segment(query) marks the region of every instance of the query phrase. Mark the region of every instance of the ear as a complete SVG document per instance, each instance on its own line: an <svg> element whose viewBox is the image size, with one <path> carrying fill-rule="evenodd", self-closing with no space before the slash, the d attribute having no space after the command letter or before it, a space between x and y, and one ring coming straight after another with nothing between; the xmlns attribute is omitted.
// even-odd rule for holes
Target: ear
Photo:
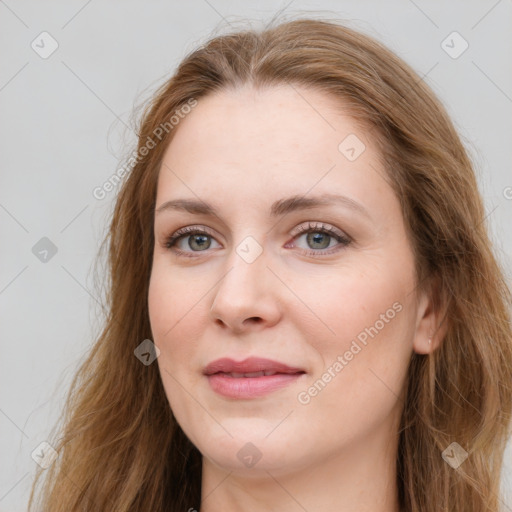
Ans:
<svg viewBox="0 0 512 512"><path fill-rule="evenodd" d="M439 278L431 278L426 286L418 292L416 329L413 342L413 348L416 353L423 354L428 354L434 352L440 345L446 335L448 323L446 317L447 304L442 292Z"/></svg>

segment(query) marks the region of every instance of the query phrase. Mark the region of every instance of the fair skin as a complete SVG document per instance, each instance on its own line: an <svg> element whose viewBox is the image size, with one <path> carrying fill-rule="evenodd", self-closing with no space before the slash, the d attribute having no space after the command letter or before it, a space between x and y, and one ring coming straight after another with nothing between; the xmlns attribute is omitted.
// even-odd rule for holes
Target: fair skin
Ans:
<svg viewBox="0 0 512 512"><path fill-rule="evenodd" d="M163 159L157 188L156 209L172 199L202 200L216 208L216 215L166 209L155 212L155 247L149 293L149 313L154 341L161 352L157 360L168 401L178 423L203 456L201 512L227 511L347 511L398 512L395 465L399 424L407 366L413 351L426 353L436 347L434 315L429 297L417 287L412 253L399 203L386 180L374 145L349 116L341 114L333 99L313 89L283 86L257 91L250 87L217 93L200 99L197 106L178 125ZM266 357L306 370L288 386L254 399L229 399L215 392L202 372L205 365L223 356L241 361L250 356ZM271 203L293 195L310 198L326 193L343 195L363 206L365 213L341 203L294 210L276 217L270 215ZM352 162L337 148L348 134L355 134L367 148ZM209 230L206 235L184 235L171 249L165 246L167 237L186 225ZM249 452L262 457L249 468L236 454L250 442ZM373 326L372 336L350 354L351 343ZM318 227L332 227L352 241L346 245ZM250 263L236 251L239 246L253 254L261 247L262 252ZM321 378L324 384L319 391L313 385ZM179 248L191 257L172 251Z"/></svg>

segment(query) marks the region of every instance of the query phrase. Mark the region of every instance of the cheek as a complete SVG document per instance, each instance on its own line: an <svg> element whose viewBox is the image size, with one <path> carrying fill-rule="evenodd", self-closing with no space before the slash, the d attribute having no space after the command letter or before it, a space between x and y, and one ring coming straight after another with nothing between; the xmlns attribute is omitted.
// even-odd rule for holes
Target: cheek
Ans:
<svg viewBox="0 0 512 512"><path fill-rule="evenodd" d="M389 325L396 323L397 311L403 303L406 293L407 285L392 279L388 272L355 272L342 269L339 273L332 272L329 279L321 280L310 279L298 280L294 290L308 310L302 316L306 320L301 327L310 329L310 335L319 334L319 325L323 324L321 340L332 340L327 345L336 349L341 348L359 334L364 338L365 329L376 325L378 331L390 331ZM297 319L298 311L294 313L290 311L290 315ZM304 306L299 309L304 313Z"/></svg>
<svg viewBox="0 0 512 512"><path fill-rule="evenodd" d="M319 322L302 322L301 329L306 341L312 348L318 362L309 383L310 387L303 389L304 394L298 401L302 404L315 402L321 408L334 411L334 417L338 417L337 411L364 411L367 407L388 410L396 401L402 387L412 350L411 322L414 318L414 308L409 295L409 281L393 280L389 272L377 272L340 275L330 280L328 286L320 287L303 286L299 292L313 300L308 304L325 326L322 331L325 335L319 336Z"/></svg>
<svg viewBox="0 0 512 512"><path fill-rule="evenodd" d="M148 307L152 333L155 339L166 345L171 344L173 339L193 339L202 319L204 318L206 305L204 294L205 290L203 285L198 285L196 280L184 275L158 259L153 266L148 293Z"/></svg>
<svg viewBox="0 0 512 512"><path fill-rule="evenodd" d="M197 366L200 332L205 328L200 324L205 314L206 302L201 299L205 291L190 285L190 279L181 279L162 265L153 267L148 293L148 307L153 340L160 352L157 362L165 392L170 406L179 424L189 433L189 418L195 418L196 422L201 423L195 403L187 392L195 387L201 376L190 370Z"/></svg>
<svg viewBox="0 0 512 512"><path fill-rule="evenodd" d="M201 290L190 285L190 280L184 281L157 265L153 267L148 293L148 308L153 341L161 352L157 360L165 390L170 401L180 396L180 382L191 379L190 370L197 358L198 342L202 328L201 321L205 314L206 302L201 300Z"/></svg>

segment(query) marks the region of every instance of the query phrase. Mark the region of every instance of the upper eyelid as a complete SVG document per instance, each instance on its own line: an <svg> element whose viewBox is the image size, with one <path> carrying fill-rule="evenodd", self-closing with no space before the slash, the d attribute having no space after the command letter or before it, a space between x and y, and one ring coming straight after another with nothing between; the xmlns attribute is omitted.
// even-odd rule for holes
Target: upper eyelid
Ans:
<svg viewBox="0 0 512 512"><path fill-rule="evenodd" d="M293 237L306 231L323 230L336 233L342 236L349 237L344 231L329 223L321 221L305 221L292 229ZM206 226L197 224L199 225L189 225L176 229L170 236L174 235L176 233L180 234L177 236L193 235L195 230L208 234L214 237L216 236L212 229Z"/></svg>
<svg viewBox="0 0 512 512"><path fill-rule="evenodd" d="M343 238L350 238L348 234L344 231L329 223L320 221L308 221L305 223L303 223L297 226L291 231L295 233L293 235L294 237L305 232L312 231L314 232L315 230L328 232L329 234L336 235Z"/></svg>

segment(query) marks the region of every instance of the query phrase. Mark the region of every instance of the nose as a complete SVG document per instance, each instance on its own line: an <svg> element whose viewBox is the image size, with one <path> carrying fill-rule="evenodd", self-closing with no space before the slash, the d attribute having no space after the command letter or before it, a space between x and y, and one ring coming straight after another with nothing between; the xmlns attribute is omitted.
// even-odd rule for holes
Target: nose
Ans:
<svg viewBox="0 0 512 512"><path fill-rule="evenodd" d="M227 263L227 269L214 291L212 304L210 312L214 322L223 328L238 334L254 329L261 330L276 324L282 316L281 306L282 302L278 296L280 286L279 281L267 266L268 261L265 255L265 251L250 263L246 261L234 250Z"/></svg>

